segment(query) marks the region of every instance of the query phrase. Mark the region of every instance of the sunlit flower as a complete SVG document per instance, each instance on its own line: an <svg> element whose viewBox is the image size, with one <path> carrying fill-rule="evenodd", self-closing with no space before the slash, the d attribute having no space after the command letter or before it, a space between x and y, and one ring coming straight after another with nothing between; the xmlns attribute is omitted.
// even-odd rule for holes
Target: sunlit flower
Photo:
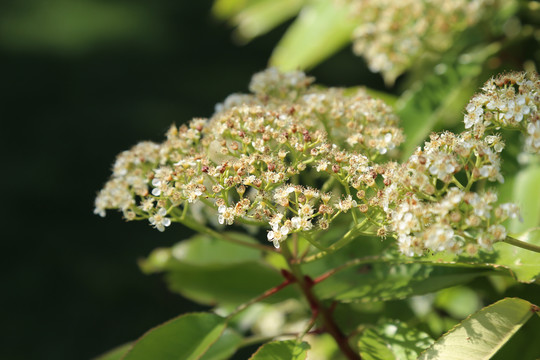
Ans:
<svg viewBox="0 0 540 360"><path fill-rule="evenodd" d="M170 226L171 222L170 218L166 217L168 211L164 208L160 208L153 216L149 217L149 221L151 225L152 225L158 230L162 232L164 231L166 227Z"/></svg>

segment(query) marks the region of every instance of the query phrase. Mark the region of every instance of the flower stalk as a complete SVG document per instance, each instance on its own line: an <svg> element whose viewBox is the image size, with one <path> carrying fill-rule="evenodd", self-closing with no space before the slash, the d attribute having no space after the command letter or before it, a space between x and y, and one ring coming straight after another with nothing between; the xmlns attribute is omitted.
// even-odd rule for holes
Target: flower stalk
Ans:
<svg viewBox="0 0 540 360"><path fill-rule="evenodd" d="M524 241L519 240L510 236L506 236L506 237L502 242L518 247L535 252L540 253L540 246L535 245Z"/></svg>

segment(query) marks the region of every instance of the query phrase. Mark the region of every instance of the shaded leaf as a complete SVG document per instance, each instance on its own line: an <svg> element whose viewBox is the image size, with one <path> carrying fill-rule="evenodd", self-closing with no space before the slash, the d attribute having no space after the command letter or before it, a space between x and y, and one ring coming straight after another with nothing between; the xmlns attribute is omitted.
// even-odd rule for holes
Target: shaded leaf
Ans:
<svg viewBox="0 0 540 360"><path fill-rule="evenodd" d="M468 360L472 359L490 359L532 315L531 309L533 305L527 301L516 298L507 298L489 306L472 315L440 338L433 345L420 355L419 359L423 360L434 359L443 359Z"/></svg>
<svg viewBox="0 0 540 360"><path fill-rule="evenodd" d="M435 304L437 307L444 310L453 317L459 319L463 319L472 313L476 312L481 308L482 304L478 294L469 287L459 286L449 288L444 289L437 293Z"/></svg>
<svg viewBox="0 0 540 360"><path fill-rule="evenodd" d="M337 6L333 1L317 0L304 7L295 21L289 28L274 50L269 63L285 71L310 68L318 64L350 42L352 31L358 25L349 16L349 12L347 6Z"/></svg>
<svg viewBox="0 0 540 360"><path fill-rule="evenodd" d="M124 358L126 360L145 360L149 359L172 360L184 359L187 360L199 359L209 348L214 343L218 340L226 326L226 319L210 313L193 313L180 316L165 323L149 331L138 340Z"/></svg>
<svg viewBox="0 0 540 360"><path fill-rule="evenodd" d="M495 270L500 270L504 269L517 280L520 282L529 283L535 281L540 275L540 254L505 243L500 242L493 245L493 251L489 252L481 251L475 255L467 255L465 254L457 255L446 253L438 253L421 257L420 259L437 264L441 264L461 266L468 265L474 266L489 267ZM521 240L540 246L540 230L535 230L515 237Z"/></svg>
<svg viewBox="0 0 540 360"><path fill-rule="evenodd" d="M509 230L514 233L521 233L530 229L531 228L539 226L540 222L540 166L529 166L519 172L515 178L513 187L512 202L516 203L520 208L523 222L516 218L509 224Z"/></svg>
<svg viewBox="0 0 540 360"><path fill-rule="evenodd" d="M169 249L158 249L152 252L147 259L140 262L141 267L146 273L164 272L170 289L194 301L208 305L236 306L249 300L261 294L265 291L281 283L284 279L279 272L262 261L262 256L259 250L227 242L204 235L198 235ZM264 300L268 302L280 301L290 297L294 297L296 293L293 288L289 287ZM248 242L255 241L244 235L230 233L229 235Z"/></svg>
<svg viewBox="0 0 540 360"><path fill-rule="evenodd" d="M295 340L289 340L285 341L275 341L262 345L252 356L249 360L285 360L283 359L292 360L305 360L307 356L307 350L311 348L308 343L304 342L299 343Z"/></svg>
<svg viewBox="0 0 540 360"><path fill-rule="evenodd" d="M235 331L231 329L225 329L219 338L208 350L202 357L201 360L223 360L227 359L234 354L242 342L242 336Z"/></svg>
<svg viewBox="0 0 540 360"><path fill-rule="evenodd" d="M479 276L490 274L492 270L465 265L448 266L432 264L412 263L405 263L399 264L388 262L365 264L351 267L335 274L323 281L315 285L314 290L318 296L324 299L332 299L345 302L354 301L371 301L401 299L411 296L425 294L456 285L465 283Z"/></svg>
<svg viewBox="0 0 540 360"><path fill-rule="evenodd" d="M399 322L388 322L383 325L378 326L374 329L369 329L364 332L360 338L358 345L362 358L366 360L406 359L416 359L419 353L428 347L434 342L428 334L409 327L403 323Z"/></svg>
<svg viewBox="0 0 540 360"><path fill-rule="evenodd" d="M239 305L261 294L265 291L280 284L283 280L282 276L273 269L257 262L230 265L198 267L180 264L176 264L173 269L167 270L166 279L171 289L194 301L204 304L213 305ZM295 295L292 287L288 287L269 298L264 299L265 302L275 302L284 300Z"/></svg>
<svg viewBox="0 0 540 360"><path fill-rule="evenodd" d="M262 258L260 250L221 240L205 235L196 235L188 240L183 241L172 247L171 252L174 258L183 262L195 265L218 264L227 264L242 263L248 261L256 261ZM257 243L257 241L248 235L234 232L226 232L227 236L249 243Z"/></svg>

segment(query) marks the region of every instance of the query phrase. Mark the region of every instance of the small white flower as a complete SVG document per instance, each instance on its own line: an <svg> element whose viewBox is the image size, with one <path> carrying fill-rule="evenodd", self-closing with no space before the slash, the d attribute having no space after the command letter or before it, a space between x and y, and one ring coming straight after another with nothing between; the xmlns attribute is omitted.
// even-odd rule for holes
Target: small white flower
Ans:
<svg viewBox="0 0 540 360"><path fill-rule="evenodd" d="M141 209L146 212L149 212L154 206L154 199L150 197L148 197L142 201L139 207Z"/></svg>
<svg viewBox="0 0 540 360"><path fill-rule="evenodd" d="M152 185L154 186L154 189L152 189L152 195L157 196L159 196L163 194L167 191L169 187L167 182L166 181L162 181L156 178L155 177L152 181Z"/></svg>
<svg viewBox="0 0 540 360"><path fill-rule="evenodd" d="M282 226L280 229L278 225L274 225L276 226L273 226L271 231L268 232L267 237L268 241L272 241L276 249L280 247L280 242L284 241L287 237L287 235L289 232L289 228L286 226Z"/></svg>
<svg viewBox="0 0 540 360"><path fill-rule="evenodd" d="M477 241L479 245L483 248L487 250L492 250L493 240L488 234L484 233L480 233L482 234L477 235Z"/></svg>
<svg viewBox="0 0 540 360"><path fill-rule="evenodd" d="M225 205L221 205L218 209L218 214L219 212L218 218L218 222L223 225L225 223L228 225L232 225L234 222L234 217L235 209L232 207L226 207Z"/></svg>
<svg viewBox="0 0 540 360"><path fill-rule="evenodd" d="M190 191L189 191L187 200L188 200L189 203L192 203L200 197L203 193L199 187L196 187L196 188Z"/></svg>
<svg viewBox="0 0 540 360"><path fill-rule="evenodd" d="M168 227L171 223L171 222L170 218L166 217L168 211L164 208L160 208L156 213L155 215L149 218L149 220L150 224L154 226L155 228L161 232L165 231L165 227Z"/></svg>
<svg viewBox="0 0 540 360"><path fill-rule="evenodd" d="M329 163L328 161L324 160L320 160L316 167L317 172L326 171L328 167Z"/></svg>
<svg viewBox="0 0 540 360"><path fill-rule="evenodd" d="M454 232L452 228L446 225L441 225L437 224L432 227L426 232L427 238L425 245L427 247L434 251L438 251L451 250L454 246L455 242L454 237Z"/></svg>
<svg viewBox="0 0 540 360"><path fill-rule="evenodd" d="M357 207L357 203L356 200L353 200L351 195L349 195L344 199L339 202L339 203L335 205L340 211L346 212L352 208L353 207Z"/></svg>
<svg viewBox="0 0 540 360"><path fill-rule="evenodd" d="M533 123L532 122L528 124L527 131L529 135L526 140L526 143L529 148L534 152L540 152L540 121L537 121Z"/></svg>
<svg viewBox="0 0 540 360"><path fill-rule="evenodd" d="M453 174L456 168L451 160L443 156L439 156L435 161L432 166L429 167L429 171L432 175L436 175L439 179L443 180L448 174Z"/></svg>
<svg viewBox="0 0 540 360"><path fill-rule="evenodd" d="M299 215L302 217L308 217L312 215L314 211L313 207L309 204L301 204L299 207Z"/></svg>
<svg viewBox="0 0 540 360"><path fill-rule="evenodd" d="M495 241L501 241L505 239L506 237L506 230L504 226L499 224L500 225L493 225L488 228L488 231Z"/></svg>
<svg viewBox="0 0 540 360"><path fill-rule="evenodd" d="M313 225L309 219L302 217L292 217L291 222L293 229L298 230L308 231L312 229Z"/></svg>

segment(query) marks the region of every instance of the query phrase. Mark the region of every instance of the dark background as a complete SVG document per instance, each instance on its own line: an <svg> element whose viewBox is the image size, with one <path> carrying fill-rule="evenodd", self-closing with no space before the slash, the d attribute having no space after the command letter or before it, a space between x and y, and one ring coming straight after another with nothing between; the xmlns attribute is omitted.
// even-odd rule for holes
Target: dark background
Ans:
<svg viewBox="0 0 540 360"><path fill-rule="evenodd" d="M2 177L7 195L2 204L2 242L0 359L88 359L139 336L148 329L179 314L197 309L196 305L168 292L160 276L144 276L137 267L137 259L146 255L155 247L168 246L190 234L178 224L161 234L145 223L125 223L118 214L110 212L104 219L92 214L94 196L108 178L115 155L142 140L161 141L169 125L211 115L215 104L234 92L245 92L251 75L264 68L271 52L287 25L243 47L236 46L231 40L231 29L210 16L211 1L133 0L129 1L69 0L3 0L0 5L0 95L1 143L4 147ZM367 73L364 63L346 48L312 72L323 85L366 85L382 89L381 77Z"/></svg>

